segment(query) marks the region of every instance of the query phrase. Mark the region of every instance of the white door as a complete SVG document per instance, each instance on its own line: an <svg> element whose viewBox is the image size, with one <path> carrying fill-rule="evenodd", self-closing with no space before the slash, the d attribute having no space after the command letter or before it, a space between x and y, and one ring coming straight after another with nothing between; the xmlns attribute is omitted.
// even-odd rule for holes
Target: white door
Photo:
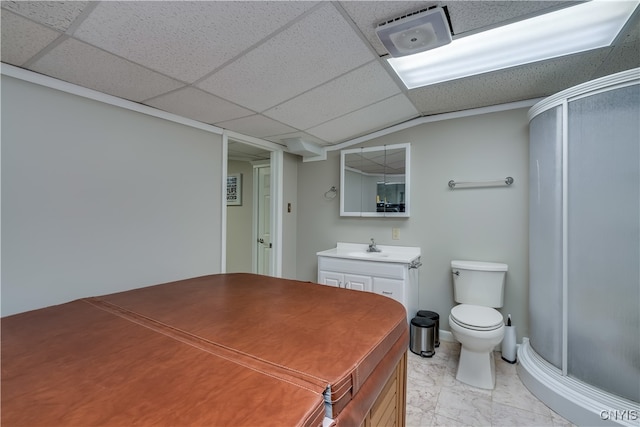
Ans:
<svg viewBox="0 0 640 427"><path fill-rule="evenodd" d="M257 179L256 191L257 195L256 214L257 228L257 262L256 271L258 274L271 275L271 254L272 250L271 233L271 200L270 185L271 173L270 166L267 165L263 166L257 166L253 169Z"/></svg>

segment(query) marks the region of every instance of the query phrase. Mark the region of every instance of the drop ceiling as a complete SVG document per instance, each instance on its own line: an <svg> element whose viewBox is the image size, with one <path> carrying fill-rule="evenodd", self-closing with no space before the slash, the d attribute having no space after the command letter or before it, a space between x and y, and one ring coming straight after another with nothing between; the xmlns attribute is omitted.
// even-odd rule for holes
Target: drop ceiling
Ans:
<svg viewBox="0 0 640 427"><path fill-rule="evenodd" d="M374 32L380 22L433 5L447 6L454 38L569 6L576 2L532 1L460 1L438 2L397 1L272 1L140 1L56 2L2 1L2 62L239 133L284 145L287 138L298 138L323 146L335 145L419 117L543 97L594 78L640 66L640 28L637 15L614 46L407 91L385 62L388 54Z"/></svg>

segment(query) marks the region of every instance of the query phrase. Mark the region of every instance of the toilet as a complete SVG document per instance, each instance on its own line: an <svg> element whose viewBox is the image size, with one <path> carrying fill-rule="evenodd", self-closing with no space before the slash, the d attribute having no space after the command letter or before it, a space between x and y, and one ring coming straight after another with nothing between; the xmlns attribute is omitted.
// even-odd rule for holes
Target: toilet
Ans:
<svg viewBox="0 0 640 427"><path fill-rule="evenodd" d="M508 268L507 264L490 262L452 260L451 265L453 276L454 300L459 304L452 308L449 318L449 324L452 335L461 345L461 350L456 377L458 381L483 389L493 389L495 385L495 364L493 350L503 339L505 332L504 320L502 314L495 309L503 306L503 301L505 278Z"/></svg>

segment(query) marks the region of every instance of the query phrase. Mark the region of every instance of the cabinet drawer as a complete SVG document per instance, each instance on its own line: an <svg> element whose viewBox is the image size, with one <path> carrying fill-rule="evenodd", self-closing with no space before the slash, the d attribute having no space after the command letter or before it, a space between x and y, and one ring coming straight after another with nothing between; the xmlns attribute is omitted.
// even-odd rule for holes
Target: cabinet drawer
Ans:
<svg viewBox="0 0 640 427"><path fill-rule="evenodd" d="M373 292L382 295L392 298L399 302L404 304L404 295L405 291L404 282L400 280L391 279L375 277L373 279Z"/></svg>

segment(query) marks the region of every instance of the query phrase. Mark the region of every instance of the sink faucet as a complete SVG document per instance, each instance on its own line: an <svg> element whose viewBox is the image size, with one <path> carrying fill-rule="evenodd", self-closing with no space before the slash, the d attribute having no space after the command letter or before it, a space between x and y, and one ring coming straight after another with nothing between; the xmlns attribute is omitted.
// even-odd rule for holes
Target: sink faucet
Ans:
<svg viewBox="0 0 640 427"><path fill-rule="evenodd" d="M373 238L371 238L371 242L368 247L367 252L381 252L381 250L377 248L376 244Z"/></svg>

